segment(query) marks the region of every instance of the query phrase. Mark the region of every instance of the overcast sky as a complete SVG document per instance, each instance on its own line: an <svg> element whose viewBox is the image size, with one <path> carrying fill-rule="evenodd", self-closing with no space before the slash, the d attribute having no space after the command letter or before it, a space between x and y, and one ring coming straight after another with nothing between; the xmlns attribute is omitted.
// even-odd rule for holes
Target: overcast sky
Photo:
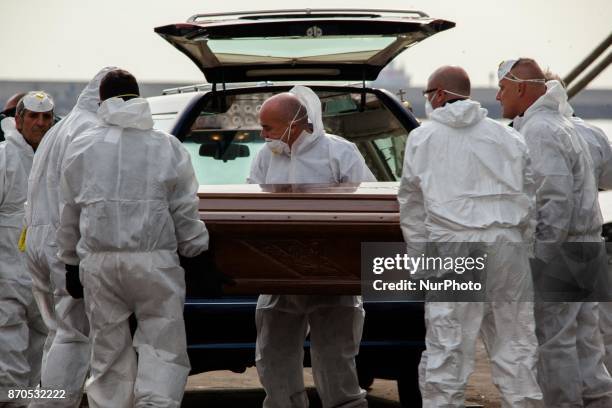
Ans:
<svg viewBox="0 0 612 408"><path fill-rule="evenodd" d="M237 0L98 0L0 0L0 47L3 57L0 66L0 80L88 80L104 65L116 65L131 71L140 81L204 83L203 75L189 60L152 31L154 27L184 21L195 13L286 8L315 8L320 7L410 9L422 10L431 16L456 21L456 28L441 33L404 52L398 59L413 79L413 85L422 86L433 69L444 64L462 65L468 72L474 85L482 86L491 85L491 75L501 60L521 56L533 57L545 66L565 75L612 31L612 0L518 0L514 1L480 0L413 1L387 0L328 0L298 1L262 0L253 1ZM612 88L612 68L608 67L589 88Z"/></svg>

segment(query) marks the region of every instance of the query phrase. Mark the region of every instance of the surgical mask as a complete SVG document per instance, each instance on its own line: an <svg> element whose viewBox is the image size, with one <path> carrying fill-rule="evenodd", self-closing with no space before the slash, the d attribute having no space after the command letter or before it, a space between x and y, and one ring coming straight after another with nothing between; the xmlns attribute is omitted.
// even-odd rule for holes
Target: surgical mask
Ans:
<svg viewBox="0 0 612 408"><path fill-rule="evenodd" d="M277 154L283 154L290 155L290 147L288 143L283 140L287 135L287 142L289 139L291 126L298 120L304 119L305 115L299 118L296 117L300 113L301 109L298 109L295 114L293 118L290 122L288 126L280 138L276 139L270 138L265 138L266 146L270 149L272 153Z"/></svg>
<svg viewBox="0 0 612 408"><path fill-rule="evenodd" d="M425 103L425 112L427 117L430 117L434 110L428 98L426 98Z"/></svg>
<svg viewBox="0 0 612 408"><path fill-rule="evenodd" d="M426 95L425 100L425 111L427 118L431 115L434 110L428 97ZM443 92L456 96L463 98L469 99L470 97L471 96L467 95L460 94L450 91L443 89L439 89Z"/></svg>
<svg viewBox="0 0 612 408"><path fill-rule="evenodd" d="M270 149L272 153L277 154L283 154L290 155L290 148L288 144L280 139L277 139L265 138L266 146Z"/></svg>
<svg viewBox="0 0 612 408"><path fill-rule="evenodd" d="M273 153L278 154L284 154L290 157L291 153L291 150L288 144L284 142L279 139L275 139L265 138L266 145ZM305 130L303 130L295 141L306 138L312 135L312 133Z"/></svg>
<svg viewBox="0 0 612 408"><path fill-rule="evenodd" d="M530 83L545 84L546 80L541 78L531 79L522 79L517 77L513 74L512 73L508 73L507 75L502 78L508 80L512 82L521 83Z"/></svg>
<svg viewBox="0 0 612 408"><path fill-rule="evenodd" d="M470 97L470 95L465 95L456 93L448 90L442 89L442 91L448 94L449 94L463 98L469 99Z"/></svg>
<svg viewBox="0 0 612 408"><path fill-rule="evenodd" d="M497 74L498 78L498 82L504 79L506 79L510 81L519 83L523 82L532 83L540 83L544 84L547 80L541 78L537 79L525 79L519 78L511 72L511 71L518 61L515 59L504 61L499 65Z"/></svg>
<svg viewBox="0 0 612 408"><path fill-rule="evenodd" d="M499 65L497 73L498 79L498 81L500 81L506 77L510 72L511 70L518 61L518 59L509 59L511 60L506 60L501 62Z"/></svg>

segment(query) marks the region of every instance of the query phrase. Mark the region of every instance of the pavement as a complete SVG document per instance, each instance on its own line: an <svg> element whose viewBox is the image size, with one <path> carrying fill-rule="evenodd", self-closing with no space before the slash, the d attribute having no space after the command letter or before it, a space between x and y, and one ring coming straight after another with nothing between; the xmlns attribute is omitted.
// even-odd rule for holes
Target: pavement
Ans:
<svg viewBox="0 0 612 408"><path fill-rule="evenodd" d="M182 408L192 408L204 406L208 408L226 407L261 408L265 393L258 379L256 369L252 366L243 373L235 373L228 371L216 371L190 376L188 382ZM486 356L486 352L483 344L479 342L477 346L477 359L474 372L470 379L467 389L466 407L501 408L499 393L491 381L489 364ZM396 382L391 380L376 379L368 392L368 402L370 408L401 408L397 389ZM304 379L310 401L310 408L320 408L321 404L315 389L311 368L304 368Z"/></svg>
<svg viewBox="0 0 612 408"><path fill-rule="evenodd" d="M194 408L198 407L217 408L239 407L244 408L260 408L265 397L265 393L259 381L255 367L251 367L243 373L236 373L229 371L215 371L200 374L189 377L181 408ZM466 393L466 408L501 408L499 393L491 381L490 368L483 343L479 342L477 346L477 356L474 372L470 378ZM370 408L402 408L399 399L396 382L391 380L376 379L368 391L368 403ZM310 408L321 408L321 403L314 386L311 368L304 368L304 379L310 402ZM80 407L87 407L86 398Z"/></svg>

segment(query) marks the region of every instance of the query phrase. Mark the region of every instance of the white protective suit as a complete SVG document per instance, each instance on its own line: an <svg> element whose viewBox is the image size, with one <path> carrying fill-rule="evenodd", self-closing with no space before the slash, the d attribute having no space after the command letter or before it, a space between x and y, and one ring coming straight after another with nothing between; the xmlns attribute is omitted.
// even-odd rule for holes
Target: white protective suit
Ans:
<svg viewBox="0 0 612 408"><path fill-rule="evenodd" d="M10 117L2 120L1 124L6 140L0 144L0 389L33 387L39 382L44 343L47 336L47 330L32 294L30 277L27 271L25 256L17 247L23 225L24 211L23 207L26 200L28 175L30 171L34 154L33 150L16 128L14 118Z"/></svg>
<svg viewBox="0 0 612 408"><path fill-rule="evenodd" d="M486 242L487 264L486 286L488 302L425 302L426 346L419 367L419 379L424 408L458 407L465 405L465 389L469 375L473 370L477 337L481 335L490 357L493 380L502 394L502 407L540 407L542 396L536 380L537 345L533 313L532 288L528 259L534 214L533 183L528 153L522 137L514 130L488 118L486 110L475 100L458 100L435 109L426 123L411 132L406 148L402 178L398 195L401 228L409 248L422 242L453 243L459 248L466 243Z"/></svg>
<svg viewBox="0 0 612 408"><path fill-rule="evenodd" d="M609 139L601 129L586 122L582 119L571 115L570 120L579 135L582 136L587 143L591 156L593 162L596 181L598 188L605 190L612 189L612 150Z"/></svg>
<svg viewBox="0 0 612 408"><path fill-rule="evenodd" d="M515 118L514 126L525 138L532 160L537 190L536 257L545 263L553 262L556 254L548 243L558 247L565 242L601 242L601 232L602 218L598 203L596 182L593 173L593 165L586 142L579 136L569 120L559 112L560 106L566 99L566 92L558 81L548 81L546 94L540 97L522 116ZM592 302L537 302L535 310L536 332L540 346L539 350L538 377L548 407L612 407L612 381L603 364L603 345L597 325L597 304Z"/></svg>
<svg viewBox="0 0 612 408"><path fill-rule="evenodd" d="M84 288L84 302L89 321L92 352L90 377L85 385L90 407L179 407L190 368L187 352L183 314L185 291L184 271L179 265L177 249L185 256L192 258L208 248L208 233L198 214L197 182L188 152L176 138L164 132L152 129L153 123L148 102L140 97L125 102L119 98L110 98L101 104L98 115L103 124L84 132L68 146L62 167L60 202L60 225L57 232L58 256L66 264L80 264L80 278ZM132 341L127 319L133 312L137 321L137 329Z"/></svg>
<svg viewBox="0 0 612 408"><path fill-rule="evenodd" d="M567 100L567 94L562 93L558 88L556 95L559 101L559 109L561 114L569 119L577 133L587 144L593 164L595 179L598 188L605 190L612 189L612 150L609 139L601 129L586 122L582 119L574 115L574 110Z"/></svg>
<svg viewBox="0 0 612 408"><path fill-rule="evenodd" d="M57 258L56 231L59 225L59 187L62 161L68 145L78 134L96 125L98 121L96 116L99 100L99 87L101 79L110 71L117 68L107 67L97 73L81 93L73 110L49 131L37 149L29 179L28 196L26 209L27 241L26 250L28 266L32 279L34 295L49 330L48 341L51 345L42 368L41 381L42 387L66 390L66 398L52 402L56 407L77 407L81 398L81 391L89 366L90 349L89 344L89 326L82 299L74 299L66 292L64 263ZM41 406L47 405L49 401L40 401Z"/></svg>
<svg viewBox="0 0 612 408"><path fill-rule="evenodd" d="M259 295L256 313L257 338L256 349L256 364L259 376L267 395L263 404L264 408L300 408L309 406L303 382L303 345L309 329L311 345L310 349L314 381L324 407L367 407L366 392L359 387L354 356L358 354L365 313L359 296ZM313 126L313 134L303 134L293 143L290 155L273 153L266 147L260 150L252 165L248 182L263 184L309 183L330 183L376 181L355 145L338 136L326 134L323 128L321 104L316 94L307 87L297 86L291 90L306 108L309 120Z"/></svg>
<svg viewBox="0 0 612 408"><path fill-rule="evenodd" d="M608 137L601 129L586 122L580 118L573 115L573 109L567 101L560 103L560 110L563 115L569 118L577 132L587 143L591 155L597 187L604 190L612 189L612 151ZM605 350L605 357L604 362L609 372L612 372L612 302L598 302L599 327L603 338L603 343Z"/></svg>

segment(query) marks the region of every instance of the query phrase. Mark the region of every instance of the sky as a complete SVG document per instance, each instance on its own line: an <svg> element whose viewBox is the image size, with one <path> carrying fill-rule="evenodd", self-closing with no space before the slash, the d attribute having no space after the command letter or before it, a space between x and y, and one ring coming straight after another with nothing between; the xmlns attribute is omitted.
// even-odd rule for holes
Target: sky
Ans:
<svg viewBox="0 0 612 408"><path fill-rule="evenodd" d="M207 1L199 0L0 0L0 46L3 56L0 66L0 80L74 80L87 81L103 66L114 65L127 69L141 82L178 82L205 83L203 75L190 60L153 32L153 27L185 21L192 14L231 11L245 11L286 8L287 1L271 0L246 1L242 0ZM439 66L450 64L463 66L471 76L473 86L495 86L493 74L501 60L523 56L534 58L543 66L565 75L604 39L612 30L612 8L609 0L505 0L438 0L420 1L380 0L374 3L370 0L297 0L290 3L292 8L372 8L421 10L433 17L455 21L456 28L438 34L407 50L397 58L399 66L403 67L411 77L413 86L424 86L429 74ZM588 88L612 88L612 67L608 67Z"/></svg>

